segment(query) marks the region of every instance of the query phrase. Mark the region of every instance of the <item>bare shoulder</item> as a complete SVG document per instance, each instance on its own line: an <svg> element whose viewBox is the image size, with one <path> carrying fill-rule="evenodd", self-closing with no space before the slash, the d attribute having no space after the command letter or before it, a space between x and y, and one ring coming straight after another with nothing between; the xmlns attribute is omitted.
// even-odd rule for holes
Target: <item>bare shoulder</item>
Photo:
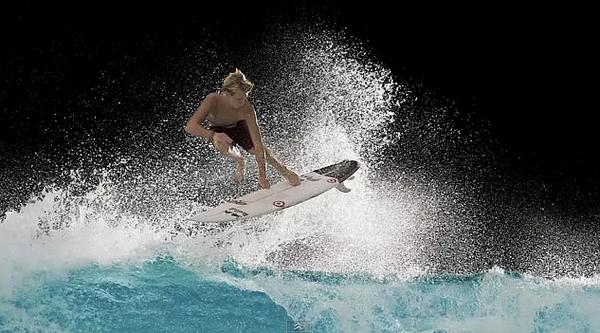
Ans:
<svg viewBox="0 0 600 333"><path fill-rule="evenodd" d="M213 92L205 96L204 101L211 103L216 103L220 97L221 96L217 93Z"/></svg>
<svg viewBox="0 0 600 333"><path fill-rule="evenodd" d="M209 93L209 94L205 96L200 105L199 109L205 110L204 112L208 113L212 113L216 111L218 108L220 95L216 93Z"/></svg>

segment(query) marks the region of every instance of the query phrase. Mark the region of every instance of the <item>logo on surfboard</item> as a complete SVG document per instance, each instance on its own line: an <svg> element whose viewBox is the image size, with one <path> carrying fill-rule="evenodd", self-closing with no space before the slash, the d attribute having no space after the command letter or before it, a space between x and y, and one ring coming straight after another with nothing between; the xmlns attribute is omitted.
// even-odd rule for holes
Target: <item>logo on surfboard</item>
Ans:
<svg viewBox="0 0 600 333"><path fill-rule="evenodd" d="M226 213L237 218L241 218L246 216L249 214L237 208L230 208L224 211Z"/></svg>

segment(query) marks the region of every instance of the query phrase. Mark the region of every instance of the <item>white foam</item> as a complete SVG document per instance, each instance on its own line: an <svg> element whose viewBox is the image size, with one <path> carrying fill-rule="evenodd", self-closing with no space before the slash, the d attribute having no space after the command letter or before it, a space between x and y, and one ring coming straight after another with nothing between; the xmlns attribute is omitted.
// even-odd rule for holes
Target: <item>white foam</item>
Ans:
<svg viewBox="0 0 600 333"><path fill-rule="evenodd" d="M59 190L50 190L41 200L32 200L18 212L7 212L5 222L0 224L0 252L2 256L0 262L0 295L9 295L12 289L33 272L42 271L60 273L71 268L91 263L106 264L126 260L133 260L151 257L154 250L164 242L161 234L142 224L136 223L123 223L112 226L106 223L106 220L90 211L86 214L75 214L65 217L70 225L51 230L47 234L41 231L38 223L57 216L56 203L63 193ZM80 206L78 211L92 210L93 207ZM121 219L129 219L126 215Z"/></svg>

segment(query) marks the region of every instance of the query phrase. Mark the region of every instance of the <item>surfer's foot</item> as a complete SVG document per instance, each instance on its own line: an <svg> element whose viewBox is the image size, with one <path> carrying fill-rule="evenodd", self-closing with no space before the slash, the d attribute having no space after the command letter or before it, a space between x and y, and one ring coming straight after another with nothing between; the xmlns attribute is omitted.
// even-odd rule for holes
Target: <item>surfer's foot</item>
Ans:
<svg viewBox="0 0 600 333"><path fill-rule="evenodd" d="M289 170L285 170L282 174L285 179L286 177L286 179L290 185L295 186L299 185L301 182L299 175L294 172Z"/></svg>
<svg viewBox="0 0 600 333"><path fill-rule="evenodd" d="M242 183L244 179L245 169L245 159L243 158L238 158L240 159L236 159L236 172L234 176L235 181L239 183Z"/></svg>

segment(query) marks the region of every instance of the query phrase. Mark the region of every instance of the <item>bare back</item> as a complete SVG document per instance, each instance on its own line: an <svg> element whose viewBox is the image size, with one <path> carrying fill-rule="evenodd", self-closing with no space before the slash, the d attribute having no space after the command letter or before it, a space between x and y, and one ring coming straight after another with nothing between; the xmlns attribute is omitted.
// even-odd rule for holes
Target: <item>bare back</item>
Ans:
<svg viewBox="0 0 600 333"><path fill-rule="evenodd" d="M249 110L250 102L248 101L240 108L236 109L232 108L227 102L223 96L217 93L213 93L215 103L214 103L212 107L207 114L206 119L208 121L213 125L218 126L228 126L234 124L239 121L246 119Z"/></svg>

